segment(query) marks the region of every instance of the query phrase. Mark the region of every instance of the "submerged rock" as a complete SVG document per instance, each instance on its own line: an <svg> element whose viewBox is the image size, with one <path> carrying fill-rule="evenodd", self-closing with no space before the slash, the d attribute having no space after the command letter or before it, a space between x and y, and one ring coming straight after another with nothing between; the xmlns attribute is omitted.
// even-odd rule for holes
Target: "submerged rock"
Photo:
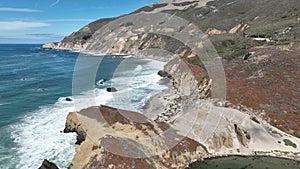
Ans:
<svg viewBox="0 0 300 169"><path fill-rule="evenodd" d="M45 92L47 90L44 88L38 88L37 91L40 92Z"/></svg>

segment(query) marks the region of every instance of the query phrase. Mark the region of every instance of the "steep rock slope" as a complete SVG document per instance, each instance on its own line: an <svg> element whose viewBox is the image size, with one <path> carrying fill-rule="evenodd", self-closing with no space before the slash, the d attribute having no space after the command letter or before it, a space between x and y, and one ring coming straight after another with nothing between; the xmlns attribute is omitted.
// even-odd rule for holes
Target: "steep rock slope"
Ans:
<svg viewBox="0 0 300 169"><path fill-rule="evenodd" d="M44 48L52 49L77 50L98 54L134 54L138 57L145 57L169 61L164 70L170 79L170 89L151 99L148 104L145 114L148 118L154 120L151 124L166 123L178 131L178 135L185 136L187 130L192 131L187 135L199 145L204 145L211 156L234 154L254 154L287 156L291 158L299 159L299 140L272 127L264 119L268 120L277 127L291 134L299 134L299 83L299 48L300 22L299 11L300 2L296 0L283 1L275 0L217 0L206 3L206 1L181 1L163 1L140 9L130 14L118 18L99 20L64 39L62 42L45 44ZM158 12L162 12L179 17L195 25L206 34L199 33L203 38L208 37L222 60L227 78L227 102L211 100L198 100L211 96L211 86L218 85L209 75L204 64L203 56L205 51L198 56L186 43L168 35L179 33L187 27L165 27L166 29L155 27L154 31L148 31L152 25L140 26L126 19L136 15L139 16L146 13L151 14ZM110 166L109 161L114 158L124 161L126 166L133 163L137 163L143 167L149 167L149 160L152 167L156 166L171 167L164 163L164 157L157 157L150 159L132 162L132 159L122 159L107 152L92 141L86 138L86 128L80 126L75 116L69 117L66 126L66 131L74 131L79 134L78 143L82 142L73 161L74 166ZM109 140L120 141L111 135L119 128L129 132L137 132L135 124L127 124L126 130L123 125L107 130L102 126L96 127L105 131L99 138L104 138L107 133ZM191 161L180 162L178 166L182 167ZM189 31L196 32L197 28ZM162 55L161 50L167 51ZM196 158L204 158L204 155ZM154 32L164 32L160 34ZM152 148L150 152L155 152ZM160 49L158 53L154 52Z"/></svg>
<svg viewBox="0 0 300 169"><path fill-rule="evenodd" d="M70 113L67 118L65 132L76 132L85 140L80 140L81 144L76 150L76 154L70 167L74 169L89 168L184 168L190 163L198 159L204 158L208 153L201 144L189 138L180 135L166 123L159 123L151 121L144 116L138 113L121 110L105 106L93 107L82 110L77 113Z"/></svg>
<svg viewBox="0 0 300 169"><path fill-rule="evenodd" d="M100 19L89 24L82 28L76 32L73 33L65 38L60 42L51 42L44 45L43 44L43 48L48 49L69 50L81 51L85 51L88 45L91 38L95 32L111 21L128 15L124 15L116 18L110 18ZM186 0L163 0L159 2L158 3L147 6L146 6L131 13L132 14L136 14L145 12L146 13L155 13L164 11L177 9L178 10L183 10L189 7L199 7L204 6L207 1L208 3L208 0L195 1L191 0L190 1Z"/></svg>

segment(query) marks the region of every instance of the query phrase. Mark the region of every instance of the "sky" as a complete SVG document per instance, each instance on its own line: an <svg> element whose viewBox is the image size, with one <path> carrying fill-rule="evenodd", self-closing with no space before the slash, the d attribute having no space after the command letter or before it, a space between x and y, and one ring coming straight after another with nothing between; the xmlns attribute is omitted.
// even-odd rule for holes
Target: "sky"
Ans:
<svg viewBox="0 0 300 169"><path fill-rule="evenodd" d="M0 43L7 43L33 43L40 44L48 42L54 42L62 40L62 38L81 28L91 22L101 18L113 17L132 12L137 9L144 6L159 1L157 0L0 0Z"/></svg>

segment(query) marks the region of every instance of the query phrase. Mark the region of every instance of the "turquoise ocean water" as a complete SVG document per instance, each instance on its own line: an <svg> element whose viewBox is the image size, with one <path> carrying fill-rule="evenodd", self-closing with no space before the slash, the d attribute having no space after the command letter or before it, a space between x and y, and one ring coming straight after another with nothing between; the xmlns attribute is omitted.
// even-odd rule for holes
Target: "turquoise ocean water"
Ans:
<svg viewBox="0 0 300 169"><path fill-rule="evenodd" d="M61 168L67 168L75 152L75 134L65 134L60 132L64 129L65 119L68 112L76 110L73 102L69 102L64 99L67 97L73 98L72 93L72 80L74 68L79 53L66 51L46 50L40 49L41 45L8 45L0 45L0 130L1 134L0 141L0 169L10 168L25 169L38 168L45 158L55 162ZM104 56L97 56L85 55L82 57L103 57L95 81L95 88L91 91L85 91L81 93L81 99L89 98L92 91L95 95L95 104L104 104L130 110L141 111L146 100L152 95L162 90L167 87L158 84L160 78L157 74L158 70L162 69L164 63L152 60L138 59L130 57ZM106 92L106 87L113 86L117 87L119 91L113 94ZM96 83L105 80L104 84Z"/></svg>

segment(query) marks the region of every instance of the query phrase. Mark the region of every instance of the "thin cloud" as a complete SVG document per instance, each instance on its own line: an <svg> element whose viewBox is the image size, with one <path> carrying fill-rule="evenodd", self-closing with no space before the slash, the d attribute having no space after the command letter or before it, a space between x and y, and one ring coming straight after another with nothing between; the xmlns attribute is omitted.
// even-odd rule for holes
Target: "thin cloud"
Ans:
<svg viewBox="0 0 300 169"><path fill-rule="evenodd" d="M48 33L34 33L30 34L24 34L26 35L34 37L45 38L61 38L65 36L63 35L54 34Z"/></svg>
<svg viewBox="0 0 300 169"><path fill-rule="evenodd" d="M1 6L0 11L11 12L43 12L40 10L38 10L26 8L12 8L6 7L2 7Z"/></svg>
<svg viewBox="0 0 300 169"><path fill-rule="evenodd" d="M74 18L66 18L64 19L55 19L43 20L43 22L91 22L97 20L95 19L82 19L78 18L80 19L76 18L72 19Z"/></svg>
<svg viewBox="0 0 300 169"><path fill-rule="evenodd" d="M34 33L32 34L27 34L25 35L36 36L53 36L55 34L42 33Z"/></svg>
<svg viewBox="0 0 300 169"><path fill-rule="evenodd" d="M56 5L61 1L59 0L57 0L52 4L49 6L52 7Z"/></svg>
<svg viewBox="0 0 300 169"><path fill-rule="evenodd" d="M32 22L16 21L0 21L0 26L1 24L0 31L17 30L23 30L32 28L45 27L50 25L50 24L42 22Z"/></svg>

